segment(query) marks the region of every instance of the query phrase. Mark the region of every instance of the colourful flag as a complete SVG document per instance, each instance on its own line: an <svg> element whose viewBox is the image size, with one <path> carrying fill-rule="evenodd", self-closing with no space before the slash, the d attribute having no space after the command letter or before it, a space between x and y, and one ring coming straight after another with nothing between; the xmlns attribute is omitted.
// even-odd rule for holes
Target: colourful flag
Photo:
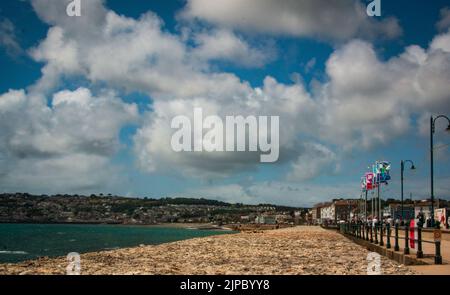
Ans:
<svg viewBox="0 0 450 295"><path fill-rule="evenodd" d="M374 174L370 172L366 173L365 174L365 178L366 188L367 190L371 190L375 188L374 183Z"/></svg>
<svg viewBox="0 0 450 295"><path fill-rule="evenodd" d="M374 166L373 164L373 171L375 179L374 182L378 184L379 183L387 183L387 181L391 179L390 175L391 163L386 161L382 161L378 162L378 160Z"/></svg>

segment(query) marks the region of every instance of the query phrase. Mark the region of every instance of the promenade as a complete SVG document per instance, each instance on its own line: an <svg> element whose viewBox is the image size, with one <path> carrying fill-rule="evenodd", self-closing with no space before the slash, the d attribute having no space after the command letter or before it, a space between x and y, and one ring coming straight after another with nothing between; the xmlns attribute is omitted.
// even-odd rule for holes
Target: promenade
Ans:
<svg viewBox="0 0 450 295"><path fill-rule="evenodd" d="M417 254L420 243L416 240L415 244L416 248L411 248L410 241L408 240L408 250L409 254L405 254L405 231L402 227L398 232L398 250L395 249L395 232L393 228L389 240L385 226L383 230L383 245L381 245L380 234L379 229L366 236L366 228L364 231L364 237L361 237L362 232L358 232L355 225L354 230L350 230L344 224L343 232L351 239L359 244L379 253L393 258L397 261L402 261L409 265L409 268L414 270L418 274L441 275L450 275L450 233L447 231L442 231L440 247L440 253L442 260L441 264L435 264L436 249L436 245L434 241L434 234L432 230L422 230L421 234L422 256L418 258ZM390 241L390 247L388 247L388 241ZM409 230L408 232L408 239L409 239Z"/></svg>
<svg viewBox="0 0 450 295"><path fill-rule="evenodd" d="M443 265L434 265L433 262L434 261L435 245L430 243L426 243L426 242L422 244L422 250L424 254L424 260L432 265L416 266L410 266L410 268L415 270L418 274L435 275L450 275L450 233L446 232L447 233L443 233L441 243L441 253ZM433 232L422 231L422 239L428 241L433 241ZM404 251L404 240L399 241L400 247L400 251ZM416 251L414 249L410 249L410 254L414 256L416 255ZM404 233L400 237L404 238Z"/></svg>
<svg viewBox="0 0 450 295"><path fill-rule="evenodd" d="M199 274L290 274L294 275L307 274L336 274L363 275L367 274L367 256L369 251L353 242L337 232L316 227L295 227L277 230L244 232L233 234L198 238L153 246L146 246L83 254L81 256L81 274L187 274L192 275ZM0 264L0 274L65 274L67 262L64 256L59 258L47 258L16 264ZM381 256L381 270L383 274L414 274L414 270Z"/></svg>

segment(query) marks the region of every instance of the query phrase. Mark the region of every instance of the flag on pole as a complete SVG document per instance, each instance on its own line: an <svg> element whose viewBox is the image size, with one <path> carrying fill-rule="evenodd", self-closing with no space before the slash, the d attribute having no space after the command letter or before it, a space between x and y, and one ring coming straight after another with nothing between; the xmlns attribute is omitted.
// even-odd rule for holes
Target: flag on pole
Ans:
<svg viewBox="0 0 450 295"><path fill-rule="evenodd" d="M390 162L386 161L377 161L373 167L373 172L376 178L376 183L387 183L387 181L391 179L390 174L391 165Z"/></svg>
<svg viewBox="0 0 450 295"><path fill-rule="evenodd" d="M365 177L366 189L368 190L372 190L376 187L374 181L374 174L370 172L366 173L365 172Z"/></svg>

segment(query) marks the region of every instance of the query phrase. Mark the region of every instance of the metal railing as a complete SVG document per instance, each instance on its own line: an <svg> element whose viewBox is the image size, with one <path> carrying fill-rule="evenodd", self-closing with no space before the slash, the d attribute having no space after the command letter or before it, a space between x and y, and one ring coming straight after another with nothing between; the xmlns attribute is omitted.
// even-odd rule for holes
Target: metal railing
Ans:
<svg viewBox="0 0 450 295"><path fill-rule="evenodd" d="M377 225L361 223L341 223L339 229L341 233L376 244L383 247L385 246L387 249L391 249L392 245L391 243L392 237L394 242L394 251L400 251L400 245L399 240L404 240L404 244L403 253L407 255L410 254L410 243L411 239L409 236L412 231L417 231L417 237L412 240L417 243L416 258L423 258L424 256L422 244L425 243L435 244L434 259L435 264L442 264L441 247L441 242L437 240L436 241L424 240L422 237L422 228L420 227L400 226L398 223L393 226L389 224L377 224ZM404 236L399 235L399 231L404 231Z"/></svg>

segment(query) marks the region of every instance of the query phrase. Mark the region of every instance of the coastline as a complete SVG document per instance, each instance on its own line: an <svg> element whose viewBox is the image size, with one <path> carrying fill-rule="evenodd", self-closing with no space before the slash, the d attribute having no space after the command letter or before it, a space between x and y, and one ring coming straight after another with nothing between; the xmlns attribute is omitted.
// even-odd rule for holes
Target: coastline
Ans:
<svg viewBox="0 0 450 295"><path fill-rule="evenodd" d="M283 229L251 232L243 231L235 234L210 236L179 241L150 246L143 246L101 251L81 254L81 274L103 275L108 274L167 274L171 275L182 274L192 275L213 274L347 274L364 275L367 271L367 260L368 250L355 244L338 233L315 227L294 227ZM56 258L42 258L14 264L0 264L0 274L65 274L67 265L66 256ZM410 268L399 264L381 256L383 274L415 274Z"/></svg>
<svg viewBox="0 0 450 295"><path fill-rule="evenodd" d="M197 229L200 230L234 230L229 226L225 225L221 226L208 223L164 223L152 224L118 223L91 222L0 222L0 224L27 224L50 225L102 225L125 226L152 227L175 228Z"/></svg>

